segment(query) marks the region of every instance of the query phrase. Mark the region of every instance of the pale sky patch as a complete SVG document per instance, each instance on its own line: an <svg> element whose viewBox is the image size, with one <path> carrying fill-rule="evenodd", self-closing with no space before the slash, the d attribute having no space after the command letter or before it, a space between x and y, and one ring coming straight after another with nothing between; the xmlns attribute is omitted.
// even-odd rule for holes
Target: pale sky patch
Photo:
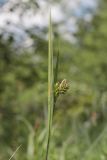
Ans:
<svg viewBox="0 0 107 160"><path fill-rule="evenodd" d="M64 38L64 35L66 40L68 37L68 40L73 41L73 37L72 33L76 32L78 29L77 25L76 25L79 15L80 17L82 16L84 20L88 21L88 22L92 20L92 15L88 10L87 12L87 7L91 9L95 10L95 9L97 5L96 0L63 0L59 2L61 3L54 3L51 5L46 2L48 1L42 0L38 0L38 3L40 7L40 9L35 10L31 8L28 9L23 12L23 7L25 7L29 0L8 0L7 3L6 3L0 7L0 30L1 34L3 32L7 34L11 33L15 36L16 35L15 39L19 41L17 42L21 42L23 38L22 37L29 39L24 30L25 29L30 29L38 27L42 29L43 28L48 26L49 14L49 8L51 8L52 14L52 19L53 23L59 24L57 29L61 35L62 33ZM13 12L8 11L15 5L18 5ZM27 45L29 41L31 44L31 41L30 40L27 40ZM34 34L36 34L36 29L35 32ZM23 4L23 5L20 4L24 3Z"/></svg>

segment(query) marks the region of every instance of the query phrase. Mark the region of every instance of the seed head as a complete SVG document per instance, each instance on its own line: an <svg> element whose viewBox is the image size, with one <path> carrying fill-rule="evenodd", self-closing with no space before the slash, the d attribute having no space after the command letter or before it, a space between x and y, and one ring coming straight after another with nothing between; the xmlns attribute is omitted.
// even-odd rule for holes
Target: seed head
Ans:
<svg viewBox="0 0 107 160"><path fill-rule="evenodd" d="M57 97L62 94L65 94L69 88L68 83L66 79L62 80L61 82L57 82L55 85L55 96Z"/></svg>

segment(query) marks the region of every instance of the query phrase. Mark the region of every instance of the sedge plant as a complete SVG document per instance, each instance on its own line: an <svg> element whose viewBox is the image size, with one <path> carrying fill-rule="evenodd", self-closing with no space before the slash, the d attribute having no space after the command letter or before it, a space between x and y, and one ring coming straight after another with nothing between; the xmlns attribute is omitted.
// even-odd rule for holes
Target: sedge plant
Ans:
<svg viewBox="0 0 107 160"><path fill-rule="evenodd" d="M68 86L67 80L65 79L60 82L57 82L58 76L59 57L59 49L58 51L56 59L56 65L54 70L53 56L54 58L53 53L53 43L52 28L51 13L50 11L49 22L49 34L48 41L49 39L48 46L48 119L47 136L47 141L46 152L46 156L45 160L48 160L49 158L49 153L51 137L52 124L53 118L56 102L58 98L61 94L65 94L69 87Z"/></svg>
<svg viewBox="0 0 107 160"><path fill-rule="evenodd" d="M54 58L53 53L53 43L52 30L51 13L50 11L49 22L49 34L48 51L48 121L47 134L47 138L46 155L45 160L48 160L49 158L49 153L51 137L52 124L54 112L56 103L58 98L61 94L65 94L69 87L66 79L64 79L60 82L58 82L58 74L59 58L59 50L58 48L58 53L57 53L55 69L54 70L53 56ZM29 155L28 157L31 158L32 156L32 154L34 150L34 148L31 149L33 141L32 143L32 138L31 136L29 140L30 147L28 151ZM21 146L21 144L15 151L12 155L9 160L11 160L14 156ZM34 132L32 132L33 134L34 137Z"/></svg>

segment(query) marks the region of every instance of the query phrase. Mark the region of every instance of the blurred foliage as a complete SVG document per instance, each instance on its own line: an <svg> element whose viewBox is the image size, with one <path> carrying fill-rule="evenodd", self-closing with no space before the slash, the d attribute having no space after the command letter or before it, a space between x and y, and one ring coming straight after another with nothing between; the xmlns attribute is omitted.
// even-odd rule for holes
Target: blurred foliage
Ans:
<svg viewBox="0 0 107 160"><path fill-rule="evenodd" d="M107 160L107 132L106 128L107 122L107 55L107 47L106 43L107 39L107 15L106 0L100 2L99 8L91 23L85 22L82 20L78 20L79 31L74 35L77 39L77 43L73 45L70 43L65 41L59 37L60 41L60 52L59 81L65 78L69 80L70 88L67 94L59 98L55 111L53 133L50 158L53 160L70 160L72 159ZM14 40L11 36L8 40L4 40L2 34L0 37L0 125L0 160L9 158L17 147L22 144L21 148L15 156L15 159L30 160L37 159L43 159L45 155L45 150L46 144L45 140L46 132L47 106L47 76L48 42L33 35L31 35L35 45L33 50L24 50L20 52L13 47ZM58 41L55 36L54 45L54 54L56 55L58 48Z"/></svg>

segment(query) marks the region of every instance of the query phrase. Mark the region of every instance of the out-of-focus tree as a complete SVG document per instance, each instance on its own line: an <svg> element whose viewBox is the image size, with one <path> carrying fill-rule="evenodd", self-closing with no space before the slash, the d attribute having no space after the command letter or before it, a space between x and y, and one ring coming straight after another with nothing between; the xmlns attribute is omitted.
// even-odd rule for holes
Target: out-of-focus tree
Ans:
<svg viewBox="0 0 107 160"><path fill-rule="evenodd" d="M80 29L78 33L77 31L78 49L78 53L75 55L78 57L76 61L77 61L79 68L80 74L83 75L83 79L87 81L89 83L93 85L97 89L101 91L106 91L107 89L107 82L106 84L107 78L107 63L106 59L107 53L107 47L106 43L107 37L107 32L106 28L107 26L107 22L106 5L105 7L106 1L101 1L99 5L99 8L91 23L87 23L82 20L80 21L79 22ZM78 58L79 59L79 63L78 63ZM80 57L80 60L79 58Z"/></svg>

